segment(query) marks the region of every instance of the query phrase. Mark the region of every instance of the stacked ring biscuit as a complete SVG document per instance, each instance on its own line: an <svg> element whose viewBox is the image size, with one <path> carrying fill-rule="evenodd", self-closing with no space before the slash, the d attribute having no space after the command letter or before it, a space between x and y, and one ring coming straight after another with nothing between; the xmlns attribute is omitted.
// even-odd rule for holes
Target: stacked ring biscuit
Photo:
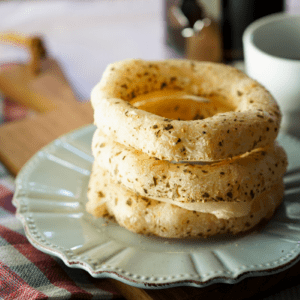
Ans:
<svg viewBox="0 0 300 300"><path fill-rule="evenodd" d="M283 148L277 144L276 139L280 127L281 115L278 105L268 91L258 83L236 69L222 64L184 60L146 61L140 60L127 60L108 65L99 84L93 89L91 99L94 110L94 120L97 127L92 143L92 149L95 159L89 184L87 211L96 217L113 217L122 226L133 232L172 238L205 237L226 233L235 234L249 230L265 219L270 219L276 209L282 201L284 189L283 178L287 165L287 157Z"/></svg>

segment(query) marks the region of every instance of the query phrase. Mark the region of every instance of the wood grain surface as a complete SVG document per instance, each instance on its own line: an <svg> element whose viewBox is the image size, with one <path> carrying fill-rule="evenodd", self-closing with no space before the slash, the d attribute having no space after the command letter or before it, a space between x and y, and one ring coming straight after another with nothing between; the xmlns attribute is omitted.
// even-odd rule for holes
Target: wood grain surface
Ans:
<svg viewBox="0 0 300 300"><path fill-rule="evenodd" d="M65 109L54 110L47 113L38 114L32 117L6 124L0 127L0 135L1 139L0 148L0 159L3 163L13 175L17 175L18 172L27 161L38 151L52 141L62 135L70 131L93 122L93 111L89 102L84 104L76 103L70 105L66 105Z"/></svg>

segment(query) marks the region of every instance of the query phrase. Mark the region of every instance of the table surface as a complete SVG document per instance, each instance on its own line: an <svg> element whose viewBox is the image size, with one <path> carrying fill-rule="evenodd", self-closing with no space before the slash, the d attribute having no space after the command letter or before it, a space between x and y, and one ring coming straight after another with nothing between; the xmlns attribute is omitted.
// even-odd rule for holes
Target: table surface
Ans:
<svg viewBox="0 0 300 300"><path fill-rule="evenodd" d="M122 0L110 1L73 2L67 1L43 2L0 2L0 31L14 31L28 34L39 33L45 37L47 48L52 56L60 62L79 100L89 99L90 91L99 80L106 66L111 62L127 58L160 59L177 56L164 42L163 1L157 0ZM20 222L14 217L15 209L11 203L14 190L14 178L0 162L0 299L67 299L71 297L81 299L122 299L123 297L109 281L105 280L94 279L84 271L66 267L60 259L45 254L35 249L27 240ZM10 101L2 95L0 99L0 124L14 121L34 113L27 109ZM0 63L24 61L28 58L24 52L12 47L0 45ZM296 285L286 290L267 296L264 300L295 299L300 299L300 285Z"/></svg>

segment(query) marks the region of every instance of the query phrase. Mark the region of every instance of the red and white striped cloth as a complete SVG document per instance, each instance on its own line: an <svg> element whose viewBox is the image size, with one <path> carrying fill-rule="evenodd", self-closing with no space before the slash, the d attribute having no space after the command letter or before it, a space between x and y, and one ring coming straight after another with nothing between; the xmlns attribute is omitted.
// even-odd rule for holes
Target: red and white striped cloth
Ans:
<svg viewBox="0 0 300 300"><path fill-rule="evenodd" d="M107 280L96 279L91 276L85 271L78 269L72 269L68 267L58 258L43 253L35 248L30 244L25 236L21 222L15 216L15 208L12 204L12 199L14 191L14 179L0 162L0 299L12 299L16 300L33 299L121 299L123 298ZM28 109L14 103L0 95L0 124L22 118L31 113Z"/></svg>

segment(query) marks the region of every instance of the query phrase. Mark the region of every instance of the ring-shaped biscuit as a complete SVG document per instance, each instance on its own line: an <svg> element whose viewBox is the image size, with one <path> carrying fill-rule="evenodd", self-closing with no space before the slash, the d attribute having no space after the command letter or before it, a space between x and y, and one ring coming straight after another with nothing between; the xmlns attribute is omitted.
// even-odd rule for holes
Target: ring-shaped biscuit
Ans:
<svg viewBox="0 0 300 300"><path fill-rule="evenodd" d="M113 181L118 182L139 195L152 198L157 200L170 199L175 203L181 202L186 203L208 202L221 203L229 202L233 203L240 202L251 202L254 198L265 190L269 188L282 178L287 166L287 158L284 149L276 143L263 150L256 150L239 157L209 164L185 163L175 163L162 160L158 160L138 150L118 143L103 134L101 130L97 129L92 140L92 149L93 155L99 166L100 166L109 172Z"/></svg>
<svg viewBox="0 0 300 300"><path fill-rule="evenodd" d="M92 91L91 100L94 110L94 116L95 124L107 135L117 142L132 147L157 158L166 160L203 161L214 161L236 156L257 148L261 148L273 143L277 136L281 119L281 115L278 105L272 96L263 86L240 71L230 66L214 63L183 60L148 61L131 59L115 63L108 66L103 75L101 80ZM231 105L233 109L204 119L186 120L175 120L163 117L137 108L131 104L139 96L159 91L168 92L180 91L192 95L206 98L212 101L217 99Z"/></svg>
<svg viewBox="0 0 300 300"><path fill-rule="evenodd" d="M224 233L235 234L246 231L252 228L264 219L270 219L276 209L281 203L283 198L284 186L281 180L259 195L254 200L245 216L234 216L225 219L216 217L214 214L188 210L172 204L158 201L145 197L139 196L121 185L111 181L110 176L107 172L94 163L89 185L88 196L89 200L86 205L86 210L96 217L114 217L120 226L124 227L130 231L142 234L153 235L169 238L175 238L206 237Z"/></svg>

